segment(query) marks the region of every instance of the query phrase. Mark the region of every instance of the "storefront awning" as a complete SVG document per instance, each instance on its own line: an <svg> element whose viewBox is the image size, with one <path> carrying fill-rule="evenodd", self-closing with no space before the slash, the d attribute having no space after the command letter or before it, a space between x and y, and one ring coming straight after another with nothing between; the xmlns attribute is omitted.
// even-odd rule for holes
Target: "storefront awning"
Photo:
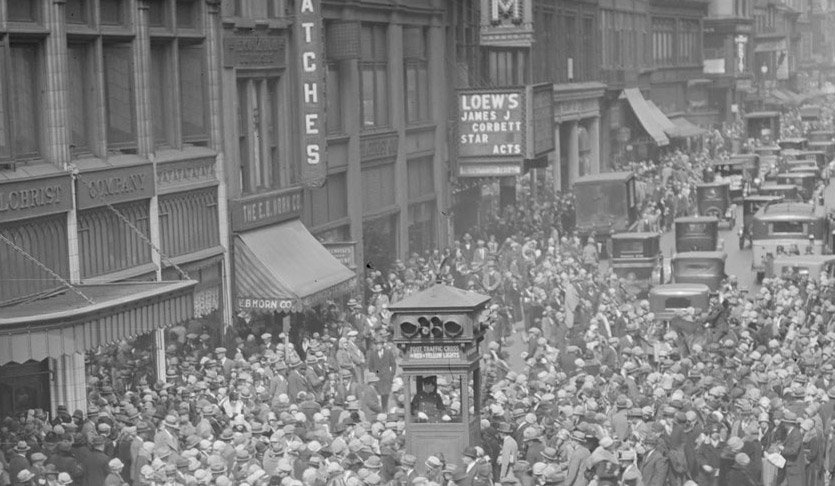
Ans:
<svg viewBox="0 0 835 486"><path fill-rule="evenodd" d="M706 130L694 124L684 117L676 117L671 119L681 137L688 138L701 136L705 134Z"/></svg>
<svg viewBox="0 0 835 486"><path fill-rule="evenodd" d="M635 115L648 134L651 136L658 146L665 146L669 144L669 140L663 129L663 121L659 120L657 115L649 105L641 93L637 88L628 88L623 91L622 96L626 98Z"/></svg>
<svg viewBox="0 0 835 486"><path fill-rule="evenodd" d="M75 286L91 303L70 289L64 288L37 298L0 308L0 366L9 362L22 363L31 360L41 361L45 358L84 352L186 321L193 317L193 289L197 281L187 280L167 282L141 282L83 285Z"/></svg>
<svg viewBox="0 0 835 486"><path fill-rule="evenodd" d="M299 310L300 306L316 304L348 291L355 285L355 273L340 263L298 220L293 220L278 225L240 233L235 238L235 267L236 301L238 309Z"/></svg>

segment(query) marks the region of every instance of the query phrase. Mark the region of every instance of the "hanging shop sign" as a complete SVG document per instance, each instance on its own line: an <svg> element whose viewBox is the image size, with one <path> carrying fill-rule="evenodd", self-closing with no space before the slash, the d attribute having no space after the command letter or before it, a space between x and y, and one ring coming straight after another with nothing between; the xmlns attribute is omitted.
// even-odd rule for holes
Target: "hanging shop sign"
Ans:
<svg viewBox="0 0 835 486"><path fill-rule="evenodd" d="M156 181L158 194L193 189L217 184L216 169L216 156L208 156L199 158L166 162L158 162L157 167Z"/></svg>
<svg viewBox="0 0 835 486"><path fill-rule="evenodd" d="M0 184L0 223L64 212L72 210L72 193L71 178L69 174L62 174L54 176L34 179L28 178Z"/></svg>
<svg viewBox="0 0 835 486"><path fill-rule="evenodd" d="M289 189L235 199L230 201L232 228L235 232L245 231L282 222L300 217L302 209L302 189L297 187Z"/></svg>
<svg viewBox="0 0 835 486"><path fill-rule="evenodd" d="M517 175L522 173L523 161L538 158L554 150L554 117L552 88L547 84L516 88L485 89L473 90L469 89L458 91L458 176L484 177Z"/></svg>
<svg viewBox="0 0 835 486"><path fill-rule="evenodd" d="M325 124L324 80L323 27L320 0L298 0L294 25L299 54L299 79L301 107L300 113L302 130L301 145L303 162L302 167L302 183L309 187L321 187L324 183L326 175Z"/></svg>
<svg viewBox="0 0 835 486"><path fill-rule="evenodd" d="M285 299L268 299L260 298L238 297L236 308L239 310L260 310L281 312L282 311L289 311L296 308L294 301Z"/></svg>
<svg viewBox="0 0 835 486"><path fill-rule="evenodd" d="M225 68L282 68L286 67L285 55L286 43L285 36L282 34L251 30L244 31L224 31L223 38L223 63Z"/></svg>
<svg viewBox="0 0 835 486"><path fill-rule="evenodd" d="M356 242L323 242L322 245L343 265L352 270L356 268L356 255L355 251L356 247Z"/></svg>
<svg viewBox="0 0 835 486"><path fill-rule="evenodd" d="M481 13L480 42L482 46L509 47L531 47L534 41L532 0L481 0Z"/></svg>
<svg viewBox="0 0 835 486"><path fill-rule="evenodd" d="M155 193L155 177L153 164L142 164L134 166L111 168L107 169L80 173L77 179L77 209L84 209L119 203L152 198Z"/></svg>

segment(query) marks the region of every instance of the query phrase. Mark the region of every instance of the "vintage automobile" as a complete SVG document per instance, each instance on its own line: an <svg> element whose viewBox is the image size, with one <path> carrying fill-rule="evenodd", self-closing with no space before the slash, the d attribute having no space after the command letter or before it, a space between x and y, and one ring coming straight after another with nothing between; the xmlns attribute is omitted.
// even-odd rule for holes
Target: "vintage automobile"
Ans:
<svg viewBox="0 0 835 486"><path fill-rule="evenodd" d="M751 225L753 220L753 216L765 205L774 203L783 200L783 197L778 195L769 195L757 194L745 197L742 202L742 224L738 232L739 240L739 250L744 249L747 241L750 247L751 241ZM796 193L796 188L791 187Z"/></svg>
<svg viewBox="0 0 835 486"><path fill-rule="evenodd" d="M730 182L729 195L731 201L737 201L746 195L750 188L751 183L758 173L757 163L758 158L745 157L741 158L737 157L733 157L727 160L716 160L711 163L711 168L716 174L721 176L721 180Z"/></svg>
<svg viewBox="0 0 835 486"><path fill-rule="evenodd" d="M751 227L753 256L752 261L752 270L756 272L758 281L762 280L767 268L767 261L771 258L775 259L783 255L827 254L830 250L830 242L829 221L824 207L816 204L784 201L765 205L754 215Z"/></svg>
<svg viewBox="0 0 835 486"><path fill-rule="evenodd" d="M726 252L714 251L679 252L672 257L671 263L672 283L694 283L705 284L713 291L718 291L722 282L726 277L725 272L725 262L727 257Z"/></svg>
<svg viewBox="0 0 835 486"><path fill-rule="evenodd" d="M611 255L610 265L616 275L636 284L645 292L651 285L657 285L664 282L664 261L660 245L660 235L655 232L624 232L611 235Z"/></svg>
<svg viewBox="0 0 835 486"><path fill-rule="evenodd" d="M696 314L709 309L710 303L710 288L704 284L692 283L673 283L656 286L652 288L649 293L650 310L654 315L656 320L669 321L676 317L678 313L692 307Z"/></svg>
<svg viewBox="0 0 835 486"><path fill-rule="evenodd" d="M762 111L749 113L745 115L746 125L746 136L749 138L757 139L766 144L774 141L775 137L779 136L780 130L780 113L776 111Z"/></svg>
<svg viewBox="0 0 835 486"><path fill-rule="evenodd" d="M835 131L827 130L814 130L809 132L808 132L807 136L810 143L817 143L821 142L826 143L830 143L835 142Z"/></svg>
<svg viewBox="0 0 835 486"><path fill-rule="evenodd" d="M805 160L815 161L818 168L822 169L826 166L830 159L825 150L821 150L809 148L811 149L804 151L800 152L799 158Z"/></svg>
<svg viewBox="0 0 835 486"><path fill-rule="evenodd" d="M798 189L800 198L806 201L810 200L814 193L820 175L816 172L800 172L794 171L792 172L785 172L777 175L776 180L778 184L794 184Z"/></svg>
<svg viewBox="0 0 835 486"><path fill-rule="evenodd" d="M609 236L615 233L627 231L633 228L637 220L639 202L637 198L634 173L625 171L604 173L580 177L575 182L573 188L575 197L576 219L576 226L579 236L584 239L593 232L597 238L597 242L604 250L604 254L608 255Z"/></svg>
<svg viewBox="0 0 835 486"><path fill-rule="evenodd" d="M831 141L823 141L815 142L809 141L809 151L821 152L824 161L823 165L825 165L835 157L835 142ZM819 160L818 160L820 165L820 158Z"/></svg>
<svg viewBox="0 0 835 486"><path fill-rule="evenodd" d="M736 212L736 205L731 203L731 184L727 181L721 182L704 183L696 185L696 190L697 208L699 215L715 217L724 223L728 223L730 229L735 226Z"/></svg>
<svg viewBox="0 0 835 486"><path fill-rule="evenodd" d="M777 196L789 201L800 201L800 193L798 187L793 184L783 184L769 183L761 186L757 192L757 195L764 196Z"/></svg>
<svg viewBox="0 0 835 486"><path fill-rule="evenodd" d="M802 278L807 278L813 280L817 280L822 273L831 278L835 276L835 255L801 255L799 256L781 256L774 259L773 266L774 275L789 280L798 280Z"/></svg>
<svg viewBox="0 0 835 486"><path fill-rule="evenodd" d="M800 137L796 137L792 138L779 139L778 144L783 151L790 149L801 151L806 150L808 141L806 138Z"/></svg>
<svg viewBox="0 0 835 486"><path fill-rule="evenodd" d="M799 108L799 114L802 121L812 122L816 122L820 119L821 111L821 107L817 105L806 105Z"/></svg>
<svg viewBox="0 0 835 486"><path fill-rule="evenodd" d="M719 240L718 236L719 228L719 219L715 217L705 216L696 216L694 217L682 217L674 219L675 229L675 244L676 252L701 251L713 251L717 250Z"/></svg>
<svg viewBox="0 0 835 486"><path fill-rule="evenodd" d="M766 145L761 145L753 148L753 152L761 157L771 155L780 155L781 150L779 146L775 144L770 144Z"/></svg>

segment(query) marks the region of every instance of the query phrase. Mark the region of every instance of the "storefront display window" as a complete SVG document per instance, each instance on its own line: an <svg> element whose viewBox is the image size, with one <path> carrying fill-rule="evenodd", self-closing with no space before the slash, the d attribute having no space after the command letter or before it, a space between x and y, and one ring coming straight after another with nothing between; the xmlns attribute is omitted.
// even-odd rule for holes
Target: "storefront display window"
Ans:
<svg viewBox="0 0 835 486"><path fill-rule="evenodd" d="M22 364L10 363L0 367L0 415L7 416L22 413L33 409L50 410L49 397L49 370L48 359L39 362L31 361Z"/></svg>
<svg viewBox="0 0 835 486"><path fill-rule="evenodd" d="M398 241L398 216L395 214L366 221L363 224L363 252L365 260L375 269L383 271L389 268L397 257Z"/></svg>

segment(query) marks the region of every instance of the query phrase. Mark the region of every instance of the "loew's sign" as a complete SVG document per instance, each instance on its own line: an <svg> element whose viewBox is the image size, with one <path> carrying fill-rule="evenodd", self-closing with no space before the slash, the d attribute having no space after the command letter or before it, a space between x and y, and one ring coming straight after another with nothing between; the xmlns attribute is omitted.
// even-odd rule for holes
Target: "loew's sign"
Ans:
<svg viewBox="0 0 835 486"><path fill-rule="evenodd" d="M538 158L555 149L553 124L554 120L553 93L550 83L517 88L485 89L469 89L458 91L458 176L488 177L517 175L521 173L524 161Z"/></svg>

